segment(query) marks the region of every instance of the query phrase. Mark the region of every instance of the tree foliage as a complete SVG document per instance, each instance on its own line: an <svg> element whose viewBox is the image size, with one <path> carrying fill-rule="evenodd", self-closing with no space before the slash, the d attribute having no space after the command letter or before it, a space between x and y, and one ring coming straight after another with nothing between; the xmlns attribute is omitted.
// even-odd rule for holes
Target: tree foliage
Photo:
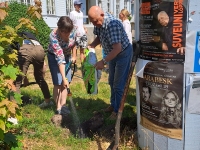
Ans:
<svg viewBox="0 0 200 150"><path fill-rule="evenodd" d="M2 25L7 25L13 27L11 28L15 28L19 23L18 20L21 18L25 18L31 20L29 21L33 22L34 27L37 29L36 34L31 30L24 27L20 28L19 31L28 31L33 33L37 36L36 37L44 48L45 49L47 49L49 41L49 35L51 31L51 30L43 19L38 19L35 17L39 17L42 11L40 6L42 5L40 3L38 7L29 6L29 8L27 5L18 3L13 1L9 5L8 16L3 20ZM29 12L29 14L27 14L27 9ZM0 28L1 30L3 26L0 26Z"/></svg>
<svg viewBox="0 0 200 150"><path fill-rule="evenodd" d="M17 55L17 51L10 48L13 42L18 42L22 44L23 38L19 37L17 33L21 30L25 29L30 31L35 32L37 27L34 27L34 23L28 18L36 18L41 19L41 4L39 7L38 5L27 7L23 6L20 13L26 13L22 16L17 16L12 14L17 14L17 12L11 12L11 8L21 6L20 4L14 3L11 4L12 7L10 8L7 2L2 2L4 3L0 3L0 56L0 147L4 149L11 149L19 145L17 141L14 136L11 136L11 133L8 132L11 124L8 120L9 117L16 117L19 121L22 117L21 110L19 106L22 102L21 98L21 94L17 93L15 88L12 82L16 79L17 75L21 73L16 65ZM7 19L7 18L11 17L11 20ZM11 96L13 99L12 101L10 100ZM20 8L14 8L18 10Z"/></svg>

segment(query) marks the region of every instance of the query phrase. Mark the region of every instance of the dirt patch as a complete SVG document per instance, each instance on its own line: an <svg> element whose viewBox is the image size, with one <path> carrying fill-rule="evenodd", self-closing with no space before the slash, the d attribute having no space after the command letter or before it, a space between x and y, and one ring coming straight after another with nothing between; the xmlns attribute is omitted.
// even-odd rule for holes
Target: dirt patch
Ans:
<svg viewBox="0 0 200 150"><path fill-rule="evenodd" d="M63 130L67 130L69 132L65 132L65 137L67 137L72 134L77 135L77 132L83 132L85 136L85 137L89 137L93 139L88 150L106 150L115 139L115 121L110 123L107 123L104 117L101 113L97 113L97 114L94 113L92 117L85 121L80 123L78 126L73 123L73 119L71 115L63 116L56 116L56 115L51 118L52 119L52 123L57 126L63 128ZM137 119L136 116L135 116L123 118L123 116L121 120L120 133L120 147L125 147L128 149L133 149L137 147L137 139L135 135L136 135L137 128ZM80 69L81 67L79 60L79 55L77 58L77 66L78 68L73 77L72 83L70 84L76 84L77 82L81 83L80 82L84 84L81 73ZM45 78L49 86L49 88L53 88L50 72L48 66L47 68ZM107 83L108 79L108 75L105 73L103 73L100 82L104 82ZM33 72L32 68L30 68L28 74L30 81L34 81L33 76ZM29 145L34 144L38 145L37 141L30 141L27 139L25 139L28 146ZM99 60L102 58L101 53L101 48L97 49ZM39 87L36 83L35 85L31 85L30 87L34 89ZM52 144L52 149L57 148L55 148L57 144L55 143L49 143ZM60 149L68 149L70 150L70 148L66 148L60 147ZM49 63L46 60L47 64Z"/></svg>
<svg viewBox="0 0 200 150"><path fill-rule="evenodd" d="M77 134L77 130L81 130L84 134L85 137L93 138L96 142L97 143L93 142L91 144L96 147L98 147L96 149L102 150L106 149L110 146L112 148L115 138L115 121L112 123L107 125L105 124L105 120L102 113L101 112L97 112L89 119L81 123L79 129L74 128L75 126L71 124L70 123L72 119L68 116L55 115L52 117L52 121L55 125L64 127L69 129L69 134ZM125 146L131 149L135 148L137 145L137 140L136 135L137 127L136 116L132 117L121 118L120 135L120 144L121 146Z"/></svg>

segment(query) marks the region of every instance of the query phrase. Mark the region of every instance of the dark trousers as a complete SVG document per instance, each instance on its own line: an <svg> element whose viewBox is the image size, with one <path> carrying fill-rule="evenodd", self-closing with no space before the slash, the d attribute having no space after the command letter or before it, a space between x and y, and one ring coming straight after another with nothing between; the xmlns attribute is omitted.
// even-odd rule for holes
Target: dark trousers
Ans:
<svg viewBox="0 0 200 150"><path fill-rule="evenodd" d="M43 75L44 71L43 69L45 53L43 47L40 45L36 45L38 46L24 44L20 49L18 52L18 64L20 69L23 73L25 75L18 75L15 82L16 90L18 92L20 92L20 87L24 78L24 77L27 73L30 64L33 64L34 72L34 76L37 83L41 89L44 97L45 98L47 99L50 98L50 94L48 86L45 80Z"/></svg>

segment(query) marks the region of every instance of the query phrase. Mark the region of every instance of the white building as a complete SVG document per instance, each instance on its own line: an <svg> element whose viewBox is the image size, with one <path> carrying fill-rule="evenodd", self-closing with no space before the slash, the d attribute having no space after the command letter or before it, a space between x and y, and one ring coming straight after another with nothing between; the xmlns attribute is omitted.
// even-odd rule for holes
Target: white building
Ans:
<svg viewBox="0 0 200 150"><path fill-rule="evenodd" d="M56 23L58 19L60 16L69 15L70 11L72 11L74 8L73 4L73 0L41 0L42 2L42 10L43 10L42 14L44 19L48 25L52 28L56 27ZM101 7L104 11L105 12L110 12L114 14L114 15L118 17L118 15L121 9L125 8L130 12L131 12L133 16L133 8L134 0L82 0L83 4L81 9L83 13L85 16L84 22L85 24L89 24L89 20L87 19L88 11L91 6L97 5Z"/></svg>
<svg viewBox="0 0 200 150"><path fill-rule="evenodd" d="M45 21L48 25L49 27L53 29L54 28L58 26L56 24L60 16L62 16L69 15L70 11L72 11L74 8L73 1L75 0L41 0L42 4L42 14ZM97 5L101 7L104 11L105 12L110 12L117 17L121 9L126 8L133 16L134 0L82 0L83 4L82 5L82 11L85 16L84 23L86 24L90 24L88 19L87 18L88 11L91 6ZM0 2L9 1L17 1L28 5L29 4L34 4L34 0L0 0Z"/></svg>
<svg viewBox="0 0 200 150"><path fill-rule="evenodd" d="M83 3L81 9L83 13L85 18L84 20L85 28L86 26L88 31L87 36L89 44L91 42L92 42L95 37L95 35L93 33L93 25L90 23L87 14L88 16L88 11L92 5L93 6L96 5L101 7L104 11L105 12L109 12L118 17L120 10L126 8L132 15L133 17L134 13L134 0L82 0ZM41 0L42 4L42 15L44 20L51 29L53 29L57 27L57 22L61 16L67 16L74 8L74 3L73 5L74 0ZM23 4L30 5L28 4L34 5L34 0L0 0L0 2L11 1L16 1L20 3L25 3ZM134 38L134 23L132 25L132 34ZM132 22L135 22L133 20L132 18Z"/></svg>

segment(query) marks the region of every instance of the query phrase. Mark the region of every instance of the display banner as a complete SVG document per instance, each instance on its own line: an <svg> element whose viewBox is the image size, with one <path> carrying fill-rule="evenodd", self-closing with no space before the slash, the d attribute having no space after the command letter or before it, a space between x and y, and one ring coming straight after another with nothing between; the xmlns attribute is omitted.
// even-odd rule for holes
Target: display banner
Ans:
<svg viewBox="0 0 200 150"><path fill-rule="evenodd" d="M184 51L185 53L186 36L187 14L187 4L188 0L141 0L140 7L140 34L141 48L141 52L139 57L143 59L156 61L162 59L170 61L179 62L183 62L185 58Z"/></svg>
<svg viewBox="0 0 200 150"><path fill-rule="evenodd" d="M186 48L186 52L184 53L186 54L184 68L184 72L187 73L200 73L200 31L188 31L187 34Z"/></svg>
<svg viewBox="0 0 200 150"><path fill-rule="evenodd" d="M178 63L170 62L172 63L154 62L148 62L144 68L143 77L144 78L138 77L140 96L140 110L141 120L140 124L146 128L154 132L167 136L171 138L182 139L182 127L183 105L183 63Z"/></svg>

